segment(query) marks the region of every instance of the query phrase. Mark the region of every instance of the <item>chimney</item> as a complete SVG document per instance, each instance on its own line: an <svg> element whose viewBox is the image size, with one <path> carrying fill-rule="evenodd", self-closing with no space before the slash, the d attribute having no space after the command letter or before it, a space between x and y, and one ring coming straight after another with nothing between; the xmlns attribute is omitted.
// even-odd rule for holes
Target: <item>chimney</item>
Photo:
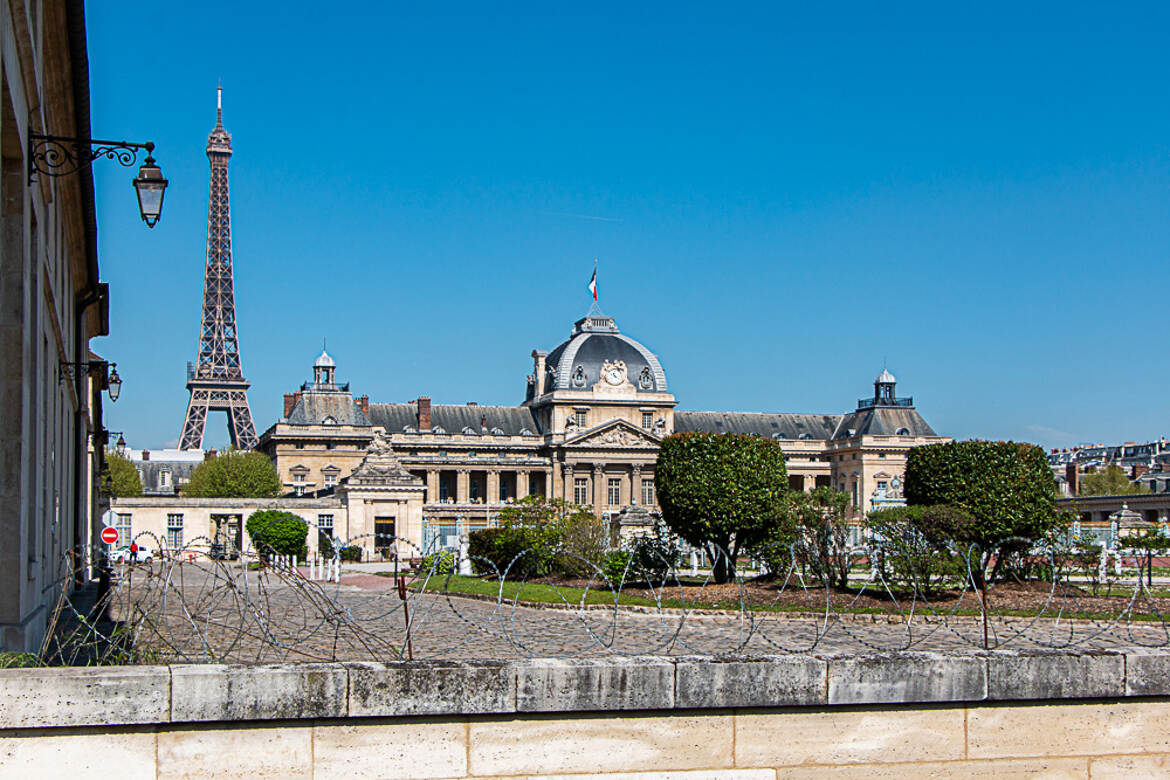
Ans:
<svg viewBox="0 0 1170 780"><path fill-rule="evenodd" d="M534 360L535 397L539 397L545 393L546 360L548 352L541 350L534 350L531 355Z"/></svg>
<svg viewBox="0 0 1170 780"><path fill-rule="evenodd" d="M420 396L417 401L418 431L428 430L432 427L431 418L431 401L430 397L424 396Z"/></svg>
<svg viewBox="0 0 1170 780"><path fill-rule="evenodd" d="M143 449L141 455L141 461L149 461L150 453L148 449Z"/></svg>
<svg viewBox="0 0 1170 780"><path fill-rule="evenodd" d="M283 415L286 419L291 413L296 404L297 396L293 393L284 393L284 410Z"/></svg>
<svg viewBox="0 0 1170 780"><path fill-rule="evenodd" d="M1066 464L1065 473L1067 487L1071 496L1076 496L1079 492L1079 471L1077 463L1071 462Z"/></svg>
<svg viewBox="0 0 1170 780"><path fill-rule="evenodd" d="M369 399L368 395L362 395L358 402L359 407L364 414L369 418Z"/></svg>

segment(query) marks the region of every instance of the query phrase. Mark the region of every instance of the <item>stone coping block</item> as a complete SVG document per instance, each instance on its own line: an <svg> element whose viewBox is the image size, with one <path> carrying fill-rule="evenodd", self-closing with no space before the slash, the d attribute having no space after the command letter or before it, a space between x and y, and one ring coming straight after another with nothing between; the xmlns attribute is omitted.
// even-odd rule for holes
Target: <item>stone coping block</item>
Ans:
<svg viewBox="0 0 1170 780"><path fill-rule="evenodd" d="M244 665L178 665L170 667L171 683L171 701L170 722L200 721L329 718L347 717L348 713L347 687L348 677L346 669L340 664L320 663Z"/></svg>
<svg viewBox="0 0 1170 780"><path fill-rule="evenodd" d="M606 657L591 659L534 659L514 661L411 661L380 663L340 663L74 667L0 670L0 729L166 723L310 719L343 721L350 718L569 712L797 708L984 701L1118 699L1129 697L1170 697L1170 650L1137 648L1126 651L942 653L911 652L864 655L785 655L766 657Z"/></svg>
<svg viewBox="0 0 1170 780"><path fill-rule="evenodd" d="M486 714L516 712L516 675L513 667L504 661L408 661L396 663L355 662L344 664L348 671L349 715L356 717L370 717L443 714Z"/></svg>
<svg viewBox="0 0 1170 780"><path fill-rule="evenodd" d="M918 702L959 702L982 701L988 696L988 666L985 658L969 655L916 652L904 652L876 655L851 655L831 657L828 664L828 704L864 704Z"/></svg>

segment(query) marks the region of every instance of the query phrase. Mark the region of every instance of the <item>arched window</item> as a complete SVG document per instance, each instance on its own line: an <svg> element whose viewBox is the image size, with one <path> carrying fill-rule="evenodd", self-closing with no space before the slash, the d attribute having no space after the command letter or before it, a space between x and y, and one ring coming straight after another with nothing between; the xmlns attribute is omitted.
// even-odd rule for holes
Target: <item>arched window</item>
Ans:
<svg viewBox="0 0 1170 780"><path fill-rule="evenodd" d="M901 436L910 436L911 434L910 429L903 427L896 430L896 435Z"/></svg>

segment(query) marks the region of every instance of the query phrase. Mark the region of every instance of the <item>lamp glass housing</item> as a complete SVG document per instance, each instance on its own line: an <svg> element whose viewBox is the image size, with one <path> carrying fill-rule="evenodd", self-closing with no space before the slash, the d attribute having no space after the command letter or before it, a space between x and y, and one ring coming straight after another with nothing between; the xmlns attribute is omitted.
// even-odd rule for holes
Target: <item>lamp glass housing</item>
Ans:
<svg viewBox="0 0 1170 780"><path fill-rule="evenodd" d="M122 385L122 381L116 370L115 364L111 364L111 369L110 374L107 380L108 392L111 402L116 402L120 394L120 390Z"/></svg>
<svg viewBox="0 0 1170 780"><path fill-rule="evenodd" d="M136 190L139 203L141 218L152 229L160 219L165 191L169 181L163 177L160 169L152 158L148 158L140 168L138 177L133 180L133 184Z"/></svg>

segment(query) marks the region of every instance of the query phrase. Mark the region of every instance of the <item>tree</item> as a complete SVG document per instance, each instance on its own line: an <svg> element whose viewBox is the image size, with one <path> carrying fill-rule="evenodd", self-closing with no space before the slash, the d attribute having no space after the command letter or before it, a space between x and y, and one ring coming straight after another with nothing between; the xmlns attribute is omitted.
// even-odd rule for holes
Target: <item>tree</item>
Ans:
<svg viewBox="0 0 1170 780"><path fill-rule="evenodd" d="M1007 550L1026 548L1030 542L1044 537L1062 523L1055 504L1056 484L1043 449L1031 444L972 440L929 445L911 449L907 457L905 492L907 503L913 505L946 505L964 511L952 513L932 513L930 521L919 530L934 542L952 541L962 545L973 545L972 574L977 588L984 590L985 570L994 556L999 567Z"/></svg>
<svg viewBox="0 0 1170 780"><path fill-rule="evenodd" d="M299 516L287 511L271 509L255 511L246 521L245 526L254 547L262 557L266 558L270 555L295 555L302 559L307 557L306 541L308 532L308 523Z"/></svg>
<svg viewBox="0 0 1170 780"><path fill-rule="evenodd" d="M1087 496L1136 494L1149 492L1146 486L1131 481L1123 469L1116 465L1108 465L1103 470L1085 473L1081 478L1078 495Z"/></svg>
<svg viewBox="0 0 1170 780"><path fill-rule="evenodd" d="M143 486L140 475L137 469L129 460L115 452L107 452L105 457L106 463L105 474L102 479L105 484L105 475L110 478L108 494L115 497L128 497L141 496L143 492Z"/></svg>
<svg viewBox="0 0 1170 780"><path fill-rule="evenodd" d="M760 542L789 518L785 503L787 480L784 455L778 441L748 435L687 432L666 437L662 443L655 468L655 485L665 521L673 531L693 546L710 548L715 563L713 577L717 583L728 582L734 575L735 561L741 549L747 549Z"/></svg>
<svg viewBox="0 0 1170 780"><path fill-rule="evenodd" d="M261 452L229 450L217 456L206 460L193 469L188 482L182 491L184 495L196 497L226 497L253 498L274 497L280 494L280 483L275 468L269 458Z"/></svg>

